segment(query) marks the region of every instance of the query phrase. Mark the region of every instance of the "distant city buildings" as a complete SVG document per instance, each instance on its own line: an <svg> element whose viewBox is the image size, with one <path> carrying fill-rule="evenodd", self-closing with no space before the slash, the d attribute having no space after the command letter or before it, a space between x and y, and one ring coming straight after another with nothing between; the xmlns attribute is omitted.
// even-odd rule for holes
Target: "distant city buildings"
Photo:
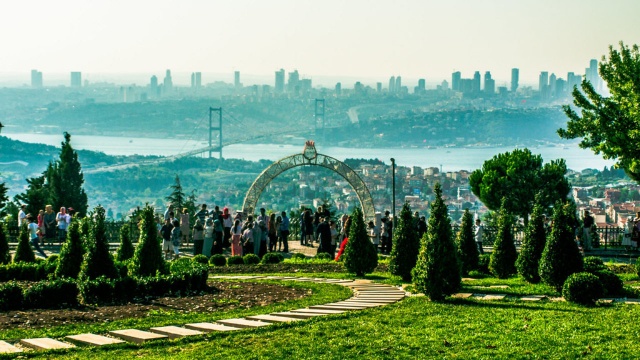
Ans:
<svg viewBox="0 0 640 360"><path fill-rule="evenodd" d="M195 72L191 74L191 88L192 88L196 89L201 87L202 85L202 77L201 72Z"/></svg>
<svg viewBox="0 0 640 360"><path fill-rule="evenodd" d="M173 84L171 75L171 71L168 69L167 68L166 73L163 83L163 91L164 93L168 93L172 92L173 88Z"/></svg>
<svg viewBox="0 0 640 360"><path fill-rule="evenodd" d="M73 87L81 87L82 85L82 79L81 72L71 72L70 75L70 86Z"/></svg>
<svg viewBox="0 0 640 360"><path fill-rule="evenodd" d="M511 71L511 92L515 93L517 90L519 86L519 69L517 68L513 68Z"/></svg>
<svg viewBox="0 0 640 360"><path fill-rule="evenodd" d="M242 84L240 81L240 71L235 71L234 74L234 86L236 89L240 89L242 88Z"/></svg>
<svg viewBox="0 0 640 360"><path fill-rule="evenodd" d="M484 93L489 96L493 96L495 93L495 80L493 80L489 71L486 71L484 77Z"/></svg>
<svg viewBox="0 0 640 360"><path fill-rule="evenodd" d="M285 78L285 73L284 69L280 69L280 70L275 72L275 92L278 93L282 93L284 92Z"/></svg>
<svg viewBox="0 0 640 360"><path fill-rule="evenodd" d="M35 69L31 71L31 87L35 88L39 88L43 87L43 77L42 72L39 71Z"/></svg>

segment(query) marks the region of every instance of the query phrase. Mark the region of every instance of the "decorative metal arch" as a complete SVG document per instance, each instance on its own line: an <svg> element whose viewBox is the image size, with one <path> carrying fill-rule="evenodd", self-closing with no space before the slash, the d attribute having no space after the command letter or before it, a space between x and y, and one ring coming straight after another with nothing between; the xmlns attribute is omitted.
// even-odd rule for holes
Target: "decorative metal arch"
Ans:
<svg viewBox="0 0 640 360"><path fill-rule="evenodd" d="M243 204L243 212L246 214L253 214L256 206L261 195L265 188L271 181L282 173L290 169L301 166L308 165L320 166L331 170L344 178L355 191L362 207L364 217L368 220L373 220L375 213L374 203L368 188L364 182L357 173L344 163L332 157L317 153L314 142L308 140L302 153L285 157L275 162L265 169L256 179L251 186L246 194Z"/></svg>

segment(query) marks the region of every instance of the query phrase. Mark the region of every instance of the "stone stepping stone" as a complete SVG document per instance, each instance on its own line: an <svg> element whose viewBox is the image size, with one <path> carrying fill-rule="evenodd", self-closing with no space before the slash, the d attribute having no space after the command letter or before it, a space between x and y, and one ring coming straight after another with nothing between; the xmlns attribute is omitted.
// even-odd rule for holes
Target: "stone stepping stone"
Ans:
<svg viewBox="0 0 640 360"><path fill-rule="evenodd" d="M605 304L611 304L617 300L613 298L600 298L602 299L598 299L597 302Z"/></svg>
<svg viewBox="0 0 640 360"><path fill-rule="evenodd" d="M346 312L345 310L327 309L316 309L304 308L306 309L301 309L291 310L291 312L298 313L310 313L323 315L327 315L340 314Z"/></svg>
<svg viewBox="0 0 640 360"><path fill-rule="evenodd" d="M407 293L400 291L359 291L355 293L358 295L373 295L392 296L403 296Z"/></svg>
<svg viewBox="0 0 640 360"><path fill-rule="evenodd" d="M474 296L476 299L489 301L502 300L506 297L506 294L474 294Z"/></svg>
<svg viewBox="0 0 640 360"><path fill-rule="evenodd" d="M184 328L175 326L166 326L162 327L156 327L150 328L150 331L158 334L165 335L172 339L188 336L194 336L201 335L204 333L197 330Z"/></svg>
<svg viewBox="0 0 640 360"><path fill-rule="evenodd" d="M473 293L457 293L450 296L453 298L465 299L469 298L473 296Z"/></svg>
<svg viewBox="0 0 640 360"><path fill-rule="evenodd" d="M463 278L460 280L465 281L474 281L477 279L471 278Z"/></svg>
<svg viewBox="0 0 640 360"><path fill-rule="evenodd" d="M629 304L640 305L640 299L627 299L623 302L626 304Z"/></svg>
<svg viewBox="0 0 640 360"><path fill-rule="evenodd" d="M239 330L241 328L226 326L221 324L213 323L209 323L203 322L205 323L199 323L185 324L185 328L204 332L227 331Z"/></svg>
<svg viewBox="0 0 640 360"><path fill-rule="evenodd" d="M333 279L326 279L325 281L329 283L333 283L346 282L351 282L347 280Z"/></svg>
<svg viewBox="0 0 640 360"><path fill-rule="evenodd" d="M272 324L270 323L252 320L248 320L243 318L233 318L235 319L230 319L218 320L217 323L228 326L242 328L255 328L259 327L268 326Z"/></svg>
<svg viewBox="0 0 640 360"><path fill-rule="evenodd" d="M522 296L520 299L520 300L525 301L540 301L547 298L545 295L530 295L526 296Z"/></svg>
<svg viewBox="0 0 640 360"><path fill-rule="evenodd" d="M403 294L401 295L358 295L357 298L360 299L367 299L369 300L374 299L379 300L377 299L392 300L396 300L396 301L404 298L406 296Z"/></svg>
<svg viewBox="0 0 640 360"><path fill-rule="evenodd" d="M300 318L288 317L273 315L256 315L254 316L247 316L248 321L249 320L253 320L267 322L272 323L276 323L291 322L303 320Z"/></svg>
<svg viewBox="0 0 640 360"><path fill-rule="evenodd" d="M64 342L49 338L33 338L31 339L24 339L20 340L20 344L26 347L38 350L66 349L75 347L74 345Z"/></svg>
<svg viewBox="0 0 640 360"><path fill-rule="evenodd" d="M325 305L318 305L309 307L312 309L329 310L344 310L348 311L357 310L361 310L366 309L366 307L354 305L354 306L339 305L333 304L329 304Z"/></svg>
<svg viewBox="0 0 640 360"><path fill-rule="evenodd" d="M0 353L18 353L23 351L23 350L8 343L4 341L0 341Z"/></svg>
<svg viewBox="0 0 640 360"><path fill-rule="evenodd" d="M387 305L389 304L381 303L373 303L359 302L347 301L349 300L336 303L335 304L341 305L352 306L371 307L375 307Z"/></svg>
<svg viewBox="0 0 640 360"><path fill-rule="evenodd" d="M286 317L300 319L302 320L312 318L314 317L327 315L328 314L316 313L305 313L285 312L278 312L280 313L275 313L271 314L271 315L279 317Z"/></svg>
<svg viewBox="0 0 640 360"><path fill-rule="evenodd" d="M87 334L82 334L66 336L65 338L77 344L85 345L98 346L102 346L114 344L124 343L124 341L122 340L95 334L85 333Z"/></svg>
<svg viewBox="0 0 640 360"><path fill-rule="evenodd" d="M348 301L358 303L379 303L390 304L398 301L400 300L392 299L378 299L374 298L370 299L362 298L350 298L352 299L348 299Z"/></svg>
<svg viewBox="0 0 640 360"><path fill-rule="evenodd" d="M109 334L113 336L117 337L126 341L132 342L140 344L148 341L162 339L167 339L167 336L151 332L143 331L135 329L126 329L122 330L110 331Z"/></svg>
<svg viewBox="0 0 640 360"><path fill-rule="evenodd" d="M562 302L567 301L562 297L550 297L549 300L553 302Z"/></svg>

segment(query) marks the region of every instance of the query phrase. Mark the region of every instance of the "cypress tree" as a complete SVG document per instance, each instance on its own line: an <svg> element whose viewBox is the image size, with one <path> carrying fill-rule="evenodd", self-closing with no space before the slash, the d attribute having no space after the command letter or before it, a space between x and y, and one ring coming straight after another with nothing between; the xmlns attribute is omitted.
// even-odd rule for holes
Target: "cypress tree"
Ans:
<svg viewBox="0 0 640 360"><path fill-rule="evenodd" d="M80 272L85 250L81 235L81 221L73 218L68 229L66 241L61 247L58 264L55 271L55 277L60 278L64 277L69 278L77 278Z"/></svg>
<svg viewBox="0 0 640 360"><path fill-rule="evenodd" d="M9 198L7 195L8 189L5 183L3 182L1 183L0 184L0 218L4 218L7 214L5 207L9 202Z"/></svg>
<svg viewBox="0 0 640 360"><path fill-rule="evenodd" d="M448 214L448 210L442 198L442 187L437 182L434 188L435 200L431 205L431 215L428 222L428 228L421 240L421 245L416 265L412 272L413 282L418 290L422 292L432 300L436 301L441 300L457 291L461 283L460 268L454 243L452 237L451 223Z"/></svg>
<svg viewBox="0 0 640 360"><path fill-rule="evenodd" d="M30 242L30 236L28 227L26 223L23 223L20 229L19 234L19 240L17 248L14 256L13 263L24 262L35 262L35 255L31 247Z"/></svg>
<svg viewBox="0 0 640 360"><path fill-rule="evenodd" d="M161 246L158 240L157 233L158 233L154 219L154 209L147 204L140 212L141 219L140 224L140 234L139 241L134 254L132 264L131 273L140 276L154 276L158 273L165 273L166 265L162 252Z"/></svg>
<svg viewBox="0 0 640 360"><path fill-rule="evenodd" d="M473 217L467 208L462 217L460 229L456 237L456 244L458 255L461 265L462 274L467 275L472 270L477 269L479 258L478 246L475 240L473 225Z"/></svg>
<svg viewBox="0 0 640 360"><path fill-rule="evenodd" d="M170 195L165 198L172 205L175 210L182 210L184 206L186 199L183 189L181 185L179 176L176 173L174 185L171 186L172 191Z"/></svg>
<svg viewBox="0 0 640 360"><path fill-rule="evenodd" d="M11 257L9 249L8 241L7 236L8 230L7 232L6 224L0 221L0 264L7 264L11 262Z"/></svg>
<svg viewBox="0 0 640 360"><path fill-rule="evenodd" d="M119 232L120 238L120 245L118 249L116 259L119 261L124 261L129 259L133 257L135 249L134 248L131 240L130 233L128 225L125 224L121 227Z"/></svg>
<svg viewBox="0 0 640 360"><path fill-rule="evenodd" d="M399 215L400 215L393 233L393 245L390 257L389 268L390 274L401 276L404 281L411 282L411 272L415 265L417 260L417 256L420 246L420 240L413 224L412 213L409 205L406 201Z"/></svg>
<svg viewBox="0 0 640 360"><path fill-rule="evenodd" d="M512 229L512 216L507 212L506 207L502 206L500 210L497 224L498 230L490 258L489 269L495 276L502 279L510 276L516 273L515 263L517 259L518 254L514 243L514 239Z"/></svg>
<svg viewBox="0 0 640 360"><path fill-rule="evenodd" d="M527 226L522 244L520 253L516 263L518 274L524 278L528 283L540 283L539 268L540 259L546 243L546 230L544 224L544 218L542 206L537 201L533 209L530 220Z"/></svg>
<svg viewBox="0 0 640 360"><path fill-rule="evenodd" d="M61 143L61 150L59 160L49 166L45 172L51 193L51 198L57 208L62 207L73 207L76 212L83 216L87 214L88 206L88 201L87 196L83 188L84 179L77 153L72 147L70 141L71 135L65 131L64 136L65 141Z"/></svg>
<svg viewBox="0 0 640 360"><path fill-rule="evenodd" d="M583 260L575 241L574 228L576 224L575 206L571 201L564 204L558 202L554 209L552 230L548 238L540 260L539 271L540 278L544 283L553 287L558 291L561 291L565 281L571 274L583 271Z"/></svg>
<svg viewBox="0 0 640 360"><path fill-rule="evenodd" d="M103 276L112 279L118 278L118 272L115 266L113 258L109 250L109 244L106 236L105 219L105 208L98 206L94 209L92 225L90 229L90 235L86 239L89 245L81 266L80 279L87 279L91 280Z"/></svg>
<svg viewBox="0 0 640 360"><path fill-rule="evenodd" d="M367 273L371 273L376 268L378 260L377 254L377 250L369 238L365 227L363 215L360 208L356 207L351 215L351 227L349 231L349 239L343 255L345 268L351 273L355 273L357 276L362 277Z"/></svg>

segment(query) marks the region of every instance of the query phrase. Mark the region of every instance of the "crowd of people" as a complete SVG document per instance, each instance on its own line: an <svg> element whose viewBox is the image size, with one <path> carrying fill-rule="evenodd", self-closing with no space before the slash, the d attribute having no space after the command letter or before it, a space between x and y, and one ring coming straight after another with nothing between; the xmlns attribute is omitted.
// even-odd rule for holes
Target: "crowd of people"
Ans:
<svg viewBox="0 0 640 360"><path fill-rule="evenodd" d="M61 207L57 213L53 211L52 205L46 205L44 209L39 210L38 214L34 216L32 213L26 213L27 207L24 203L20 208L18 215L18 227L27 226L29 231L30 241L37 253L43 257L47 257L41 247L46 244L50 245L57 241L60 245L64 242L66 238L67 229L75 212L73 208L66 209L65 207Z"/></svg>

